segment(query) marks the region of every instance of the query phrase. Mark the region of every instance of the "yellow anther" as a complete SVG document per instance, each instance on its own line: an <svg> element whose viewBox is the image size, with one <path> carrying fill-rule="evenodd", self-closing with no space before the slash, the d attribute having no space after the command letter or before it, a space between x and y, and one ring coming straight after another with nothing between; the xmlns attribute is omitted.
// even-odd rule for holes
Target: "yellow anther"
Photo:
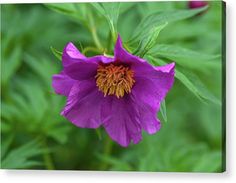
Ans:
<svg viewBox="0 0 236 183"><path fill-rule="evenodd" d="M130 93L133 86L135 82L134 77L134 72L129 67L121 65L116 66L118 65L108 64L110 65L99 65L98 67L96 76L95 76L98 89L104 93L104 96L109 95L114 95L118 98L122 97L126 94Z"/></svg>

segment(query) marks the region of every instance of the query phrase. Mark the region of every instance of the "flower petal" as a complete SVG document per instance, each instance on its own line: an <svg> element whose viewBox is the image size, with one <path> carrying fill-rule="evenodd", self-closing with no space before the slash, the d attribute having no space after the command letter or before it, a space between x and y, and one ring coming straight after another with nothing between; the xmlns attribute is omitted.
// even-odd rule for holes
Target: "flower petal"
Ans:
<svg viewBox="0 0 236 183"><path fill-rule="evenodd" d="M109 135L113 140L117 142L122 146L127 147L129 144L132 139L134 144L138 143L142 138L140 122L136 115L137 114L136 109L136 107L132 105L132 103L131 99L127 96L121 99L111 96L106 96L107 99L105 103L103 103L102 112L102 117L103 125Z"/></svg>
<svg viewBox="0 0 236 183"><path fill-rule="evenodd" d="M82 60L87 58L82 54L80 52L73 44L74 43L69 42L65 47L63 51L62 59L62 63L64 67L70 65L70 64L78 61L78 60Z"/></svg>
<svg viewBox="0 0 236 183"><path fill-rule="evenodd" d="M65 67L64 70L67 75L76 80L87 80L91 78L91 77L95 77L95 76L97 72L97 67L98 67L97 63L91 62L80 61L73 63Z"/></svg>
<svg viewBox="0 0 236 183"><path fill-rule="evenodd" d="M114 61L114 58L112 57L108 57L101 55L96 55L98 56L91 57L86 59L87 63L88 62L103 63L106 64L110 63Z"/></svg>
<svg viewBox="0 0 236 183"><path fill-rule="evenodd" d="M172 63L164 65L165 66L157 66L156 65L155 70L160 71L165 73L169 73L173 75L174 74L175 62L172 62Z"/></svg>
<svg viewBox="0 0 236 183"><path fill-rule="evenodd" d="M52 86L55 92L56 93L61 95L68 96L70 91L72 87L75 82L76 81L72 79L63 72L65 71L63 71L59 74L57 74L53 75L52 80Z"/></svg>
<svg viewBox="0 0 236 183"><path fill-rule="evenodd" d="M156 133L156 132L160 130L161 125L159 119L157 119L157 113L159 110L161 101L162 101L172 86L174 81L174 68L175 64L174 63L163 66L154 68L153 67L153 71L150 71L142 74L138 73L138 77L135 77L135 84L133 88L132 87L131 97L137 107L139 111L139 116L141 123L142 128L150 134ZM138 71L140 70L136 70L136 74Z"/></svg>
<svg viewBox="0 0 236 183"><path fill-rule="evenodd" d="M143 91L143 96L151 96L155 97L158 102L160 102L163 100L167 93L171 88L174 82L174 71L175 63L171 63L164 66L157 67L153 67L149 68L144 66L143 67L137 66L139 64L133 64L132 68L134 69L135 75L135 79L136 83L135 86L140 89L136 89L141 92L139 92L140 95Z"/></svg>
<svg viewBox="0 0 236 183"><path fill-rule="evenodd" d="M109 63L114 61L114 59L100 55L98 56L96 56L84 59L85 60L78 60L78 61L66 66L64 69L67 75L76 80L87 80L91 78L91 77L95 77L95 76L97 72L97 68L99 63Z"/></svg>
<svg viewBox="0 0 236 183"><path fill-rule="evenodd" d="M140 62L146 62L145 60L138 57L134 55L133 55L125 50L122 45L122 41L120 35L118 35L117 41L115 46L114 53L114 57L115 61L117 61L125 63L130 63L131 65L131 63L139 61Z"/></svg>
<svg viewBox="0 0 236 183"><path fill-rule="evenodd" d="M158 110L151 107L147 105L141 105L139 108L140 119L142 128L147 132L150 134L154 134L158 131L160 130L161 126L160 120L157 117L157 112L159 109Z"/></svg>
<svg viewBox="0 0 236 183"><path fill-rule="evenodd" d="M135 76L140 77L146 76L148 73L148 77L150 76L156 78L159 74L161 72L168 73L172 75L174 75L174 71L175 63L168 64L165 66L161 66L155 67L150 64L145 60L136 56L131 54L124 49L122 45L122 41L120 37L120 35L118 35L117 41L115 47L114 53L115 57L115 61L118 61L129 64L131 68L131 69L135 71Z"/></svg>
<svg viewBox="0 0 236 183"><path fill-rule="evenodd" d="M137 85L141 84L142 83L138 83L134 88L132 91L131 96L132 99L134 104L138 110L138 119L139 117L141 127L150 134L153 134L160 130L161 126L159 119L157 119L157 113L159 110L160 106L160 102L157 101L156 97L149 94L148 91L146 93L142 92L140 94L139 88L138 90ZM145 90L146 92L146 87Z"/></svg>
<svg viewBox="0 0 236 183"><path fill-rule="evenodd" d="M91 80L78 81L74 84L67 100L67 103L64 109L61 114L67 118L70 121L77 126L83 128L97 128L102 124L101 115L101 107L104 100L104 97L102 93L97 90L96 86L95 79L89 79Z"/></svg>

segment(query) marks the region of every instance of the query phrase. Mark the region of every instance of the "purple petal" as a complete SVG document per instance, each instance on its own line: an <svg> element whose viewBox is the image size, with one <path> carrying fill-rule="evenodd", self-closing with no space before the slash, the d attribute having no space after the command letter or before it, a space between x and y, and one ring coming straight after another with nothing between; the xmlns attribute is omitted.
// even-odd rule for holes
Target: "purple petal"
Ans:
<svg viewBox="0 0 236 183"><path fill-rule="evenodd" d="M134 104L138 110L138 119L139 117L141 127L150 134L153 134L160 130L161 126L159 119L157 119L157 113L160 107L160 102L158 102L157 98L155 95L151 95L145 87L145 91L141 92L139 91L139 87L143 87L142 86L146 87L146 85L139 80L135 86L132 91L131 97L134 102Z"/></svg>
<svg viewBox="0 0 236 183"><path fill-rule="evenodd" d="M76 81L72 79L63 72L65 71L63 71L59 74L57 74L53 75L52 80L52 86L55 92L56 93L61 95L68 96L70 91L72 87L75 82Z"/></svg>
<svg viewBox="0 0 236 183"><path fill-rule="evenodd" d="M87 80L91 78L91 77L95 77L95 76L97 72L97 68L99 63L109 63L114 61L114 58L104 57L106 56L98 55L100 56L89 57L91 58L86 58L82 60L78 60L66 66L64 69L67 75L76 80Z"/></svg>
<svg viewBox="0 0 236 183"><path fill-rule="evenodd" d="M129 64L131 68L131 69L135 71L135 76L144 76L149 73L149 77L150 75L155 77L157 72L156 71L166 72L170 72L171 69L173 73L174 71L174 69L175 63L168 64L167 66L160 66L160 70L159 67L155 67L150 64L145 60L136 56L131 54L124 49L122 45L122 41L120 35L118 35L117 41L115 47L114 53L115 57L115 61L118 61Z"/></svg>
<svg viewBox="0 0 236 183"><path fill-rule="evenodd" d="M124 49L122 45L122 41L120 35L118 35L117 41L115 46L114 53L114 57L115 61L117 61L126 63L130 64L128 63L138 62L136 61L142 62L146 62L145 60L140 58L136 56L131 54Z"/></svg>
<svg viewBox="0 0 236 183"><path fill-rule="evenodd" d="M161 101L162 101L172 86L174 81L174 69L175 65L176 64L173 63L163 66L153 68L153 70L149 70L149 72L143 72L141 75L136 67L136 72L138 76L135 77L135 84L132 89L131 96L132 100L137 104L135 104L139 110L139 116L141 123L142 128L150 134L152 134L159 130L161 126L160 122L157 118L157 113L159 110Z"/></svg>
<svg viewBox="0 0 236 183"><path fill-rule="evenodd" d="M72 78L76 80L87 80L95 76L97 72L97 70L98 64L94 62L78 61L69 65L64 68L66 74Z"/></svg>
<svg viewBox="0 0 236 183"><path fill-rule="evenodd" d="M147 132L150 134L154 134L158 131L160 130L161 126L160 120L157 117L157 112L159 109L158 107L158 110L150 107L151 106L145 105L147 106L143 105L139 107L140 115L140 119L142 128Z"/></svg>
<svg viewBox="0 0 236 183"><path fill-rule="evenodd" d="M98 55L98 56L91 57L86 59L87 62L102 63L106 64L110 63L114 61L114 58L110 57L107 57L102 55Z"/></svg>
<svg viewBox="0 0 236 183"><path fill-rule="evenodd" d="M115 98L117 97L108 96L106 101L103 105L102 110L102 115L103 125L109 135L113 140L117 142L122 146L127 147L132 139L134 144L138 143L142 138L140 122L136 115L137 114L136 107L137 106L133 106L131 99L127 96L121 99Z"/></svg>
<svg viewBox="0 0 236 183"><path fill-rule="evenodd" d="M155 70L160 71L165 73L169 73L173 75L174 74L175 62L172 62L172 63L164 65L165 66L157 66L156 65Z"/></svg>
<svg viewBox="0 0 236 183"><path fill-rule="evenodd" d="M61 114L67 118L70 121L77 126L83 128L97 128L102 124L101 115L101 107L104 100L104 96L103 96L102 92L99 92L96 87L95 79L90 79L92 80L77 81L73 86L68 97L66 106L65 107Z"/></svg>
<svg viewBox="0 0 236 183"><path fill-rule="evenodd" d="M62 59L62 63L64 67L71 64L72 63L79 61L77 60L82 60L87 58L82 54L80 52L73 44L74 43L69 42L65 47L63 51Z"/></svg>
<svg viewBox="0 0 236 183"><path fill-rule="evenodd" d="M171 88L174 82L174 74L175 63L171 63L164 66L156 67L151 66L150 68L143 66L147 64L143 64L142 63L143 67L138 66L141 64L133 64L132 67L134 69L135 75L136 87L141 87L138 89L140 93L144 92L148 92L149 94L147 95L155 96L158 101L160 102L163 100L167 93ZM145 91L141 89L145 87ZM140 84L137 83L142 83Z"/></svg>

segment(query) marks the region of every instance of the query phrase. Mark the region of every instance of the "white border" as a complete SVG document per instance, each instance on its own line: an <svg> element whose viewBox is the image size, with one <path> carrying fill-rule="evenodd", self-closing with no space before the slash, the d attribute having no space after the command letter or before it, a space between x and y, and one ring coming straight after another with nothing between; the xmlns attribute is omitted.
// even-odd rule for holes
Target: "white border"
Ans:
<svg viewBox="0 0 236 183"><path fill-rule="evenodd" d="M226 0L227 26L227 50L226 54L227 64L227 75L226 73L227 80L226 84L227 92L227 111L226 115L227 119L227 124L226 128L227 132L226 136L227 142L226 160L227 160L226 172L224 173L213 174L203 173L153 173L123 172L104 172L74 171L41 171L37 170L25 171L24 170L12 171L0 170L0 177L1 183L15 182L34 183L48 183L46 182L54 183L71 182L69 183L77 182L93 182L98 183L100 182L105 183L107 182L112 183L131 182L135 181L135 183L143 182L152 183L163 182L168 183L172 182L177 183L185 183L194 182L198 183L211 182L218 183L222 182L227 183L236 183L236 141L236 133L232 131L236 129L236 118L234 114L236 110L236 89L235 85L236 75L236 55L235 57L236 49L236 23L235 19L236 15L236 0ZM61 0L12 0L1 0L1 4L10 3L26 3L49 2L87 2L89 1L67 0L69 1ZM143 1L141 0L130 0L133 1ZM128 0L119 0L123 2Z"/></svg>

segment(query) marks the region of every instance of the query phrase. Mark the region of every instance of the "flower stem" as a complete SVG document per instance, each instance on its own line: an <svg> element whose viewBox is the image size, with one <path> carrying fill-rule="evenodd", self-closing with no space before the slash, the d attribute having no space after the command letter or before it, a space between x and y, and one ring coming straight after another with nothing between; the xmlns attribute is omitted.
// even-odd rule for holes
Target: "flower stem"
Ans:
<svg viewBox="0 0 236 183"><path fill-rule="evenodd" d="M117 35L116 29L115 28L112 22L111 24L111 32L112 38L114 45L116 43Z"/></svg>
<svg viewBox="0 0 236 183"><path fill-rule="evenodd" d="M106 43L107 52L110 53L112 44L113 39L112 41L112 35L110 31L107 38L107 45Z"/></svg>
<svg viewBox="0 0 236 183"><path fill-rule="evenodd" d="M46 151L45 153L44 151L43 157L45 165L48 170L54 170L55 168L54 164L53 163L52 159L49 153L49 150L46 139L45 137L43 140L43 145Z"/></svg>
<svg viewBox="0 0 236 183"><path fill-rule="evenodd" d="M104 148L104 154L103 152L104 156L109 156L111 154L112 150L113 143L111 139L110 140L109 136L106 136L106 138ZM106 170L108 167L109 163L105 162L104 162L101 167L101 170Z"/></svg>
<svg viewBox="0 0 236 183"><path fill-rule="evenodd" d="M101 51L103 50L103 48L97 35L97 32L95 28L92 28L91 31L92 36L95 44L97 48Z"/></svg>
<svg viewBox="0 0 236 183"><path fill-rule="evenodd" d="M99 48L93 47L88 47L84 48L82 52L84 55L89 51L96 52L97 53L101 53L101 50L97 49Z"/></svg>
<svg viewBox="0 0 236 183"><path fill-rule="evenodd" d="M88 27L92 35L93 39L93 40L97 48L102 51L103 49L102 45L98 37L94 21L93 16L91 13L88 13L87 17L88 16L89 27L88 25Z"/></svg>

